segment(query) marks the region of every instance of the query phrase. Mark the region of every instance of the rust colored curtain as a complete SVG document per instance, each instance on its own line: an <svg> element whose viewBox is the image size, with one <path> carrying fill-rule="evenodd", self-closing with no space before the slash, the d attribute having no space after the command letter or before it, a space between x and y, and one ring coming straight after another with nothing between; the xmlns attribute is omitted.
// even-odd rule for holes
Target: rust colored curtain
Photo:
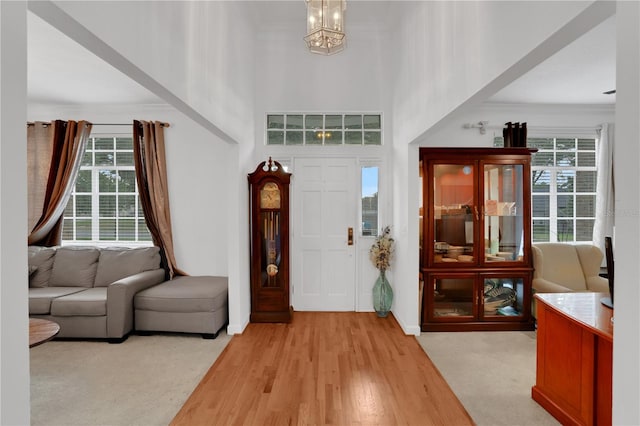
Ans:
<svg viewBox="0 0 640 426"><path fill-rule="evenodd" d="M179 275L188 275L177 267L174 253L167 181L164 135L164 124L160 122L151 122L134 120L133 130L134 144L134 155L136 175L140 197L147 225L151 234L153 243L161 249L169 279Z"/></svg>
<svg viewBox="0 0 640 426"><path fill-rule="evenodd" d="M51 139L52 133L51 131L52 127L50 122L36 122L34 123L29 123L27 127L27 163L28 207L28 229L33 230L42 215L51 161L53 144Z"/></svg>
<svg viewBox="0 0 640 426"><path fill-rule="evenodd" d="M65 121L57 120L51 123L52 150L49 170L43 205L42 214L28 237L28 245L52 246L61 244L61 234L63 218L63 213L76 181L77 176L85 150L86 144L93 124L85 121Z"/></svg>

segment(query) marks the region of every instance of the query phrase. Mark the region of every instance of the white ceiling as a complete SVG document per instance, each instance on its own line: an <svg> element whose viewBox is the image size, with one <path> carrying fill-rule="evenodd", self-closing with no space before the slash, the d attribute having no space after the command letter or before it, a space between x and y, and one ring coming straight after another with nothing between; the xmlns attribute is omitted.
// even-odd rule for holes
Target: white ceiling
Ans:
<svg viewBox="0 0 640 426"><path fill-rule="evenodd" d="M159 98L119 71L105 62L71 39L32 13L28 13L27 70L27 102L37 104L66 105L117 104L155 104L164 103Z"/></svg>
<svg viewBox="0 0 640 426"><path fill-rule="evenodd" d="M28 13L28 101L35 104L70 105L109 104L160 104L162 100L55 29L38 17ZM612 17L490 98L488 102L509 103L593 104L615 104L615 95L602 95L604 91L615 89L615 17ZM247 9L249 16L257 26L265 29L281 28L303 19L305 10L303 2L262 2L250 2ZM351 2L347 12L347 32L350 25L354 31L376 25L393 26L400 16L400 8L387 2Z"/></svg>
<svg viewBox="0 0 640 426"><path fill-rule="evenodd" d="M615 89L616 37L615 16L612 16L517 80L494 95L489 101L504 103L541 103L564 104L615 104L615 94L606 96L603 92Z"/></svg>

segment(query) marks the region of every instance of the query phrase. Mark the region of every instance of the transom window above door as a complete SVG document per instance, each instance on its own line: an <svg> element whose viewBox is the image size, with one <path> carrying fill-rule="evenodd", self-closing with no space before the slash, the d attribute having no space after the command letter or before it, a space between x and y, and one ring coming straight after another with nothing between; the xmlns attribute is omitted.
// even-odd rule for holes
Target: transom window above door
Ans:
<svg viewBox="0 0 640 426"><path fill-rule="evenodd" d="M358 145L382 145L381 114L344 114L294 113L284 114L267 114L266 123L266 145L311 145L315 146Z"/></svg>

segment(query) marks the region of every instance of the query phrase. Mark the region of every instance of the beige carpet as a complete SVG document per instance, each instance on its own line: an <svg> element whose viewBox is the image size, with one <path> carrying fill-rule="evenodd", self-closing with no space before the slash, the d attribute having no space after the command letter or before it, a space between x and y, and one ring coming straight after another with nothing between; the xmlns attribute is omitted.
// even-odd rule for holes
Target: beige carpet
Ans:
<svg viewBox="0 0 640 426"><path fill-rule="evenodd" d="M84 341L52 341L31 349L31 425L63 426L80 425L112 426L125 425L151 426L168 424L231 338L222 332L216 340L205 340L196 335L169 334L146 336L132 336L122 344ZM558 425L556 421L530 398L530 390L535 380L535 332L460 332L456 333L424 333L417 339L478 425Z"/></svg>
<svg viewBox="0 0 640 426"><path fill-rule="evenodd" d="M145 336L131 336L121 344L90 341L51 341L30 349L31 367L31 424L52 426L91 425L115 426L120 425L167 425L172 419L231 338L223 330L215 340L202 339L199 335L168 334Z"/></svg>
<svg viewBox="0 0 640 426"><path fill-rule="evenodd" d="M417 339L423 348L476 423L480 426L517 425L522 426L529 425L533 426L556 425L560 424L545 410L531 399L531 387L535 384L536 352L535 332L445 332L423 333Z"/></svg>

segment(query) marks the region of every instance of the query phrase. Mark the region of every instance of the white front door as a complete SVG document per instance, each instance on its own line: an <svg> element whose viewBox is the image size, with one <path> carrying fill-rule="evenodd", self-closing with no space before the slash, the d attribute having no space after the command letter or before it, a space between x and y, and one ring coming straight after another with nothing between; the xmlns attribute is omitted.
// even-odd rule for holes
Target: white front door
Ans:
<svg viewBox="0 0 640 426"><path fill-rule="evenodd" d="M355 242L357 207L357 191L358 185L355 159L335 158L302 158L294 160L294 177L292 206L293 234L291 250L292 266L293 308L300 311L355 311L356 261L354 245L349 245L348 231L350 227L354 235L351 240Z"/></svg>

